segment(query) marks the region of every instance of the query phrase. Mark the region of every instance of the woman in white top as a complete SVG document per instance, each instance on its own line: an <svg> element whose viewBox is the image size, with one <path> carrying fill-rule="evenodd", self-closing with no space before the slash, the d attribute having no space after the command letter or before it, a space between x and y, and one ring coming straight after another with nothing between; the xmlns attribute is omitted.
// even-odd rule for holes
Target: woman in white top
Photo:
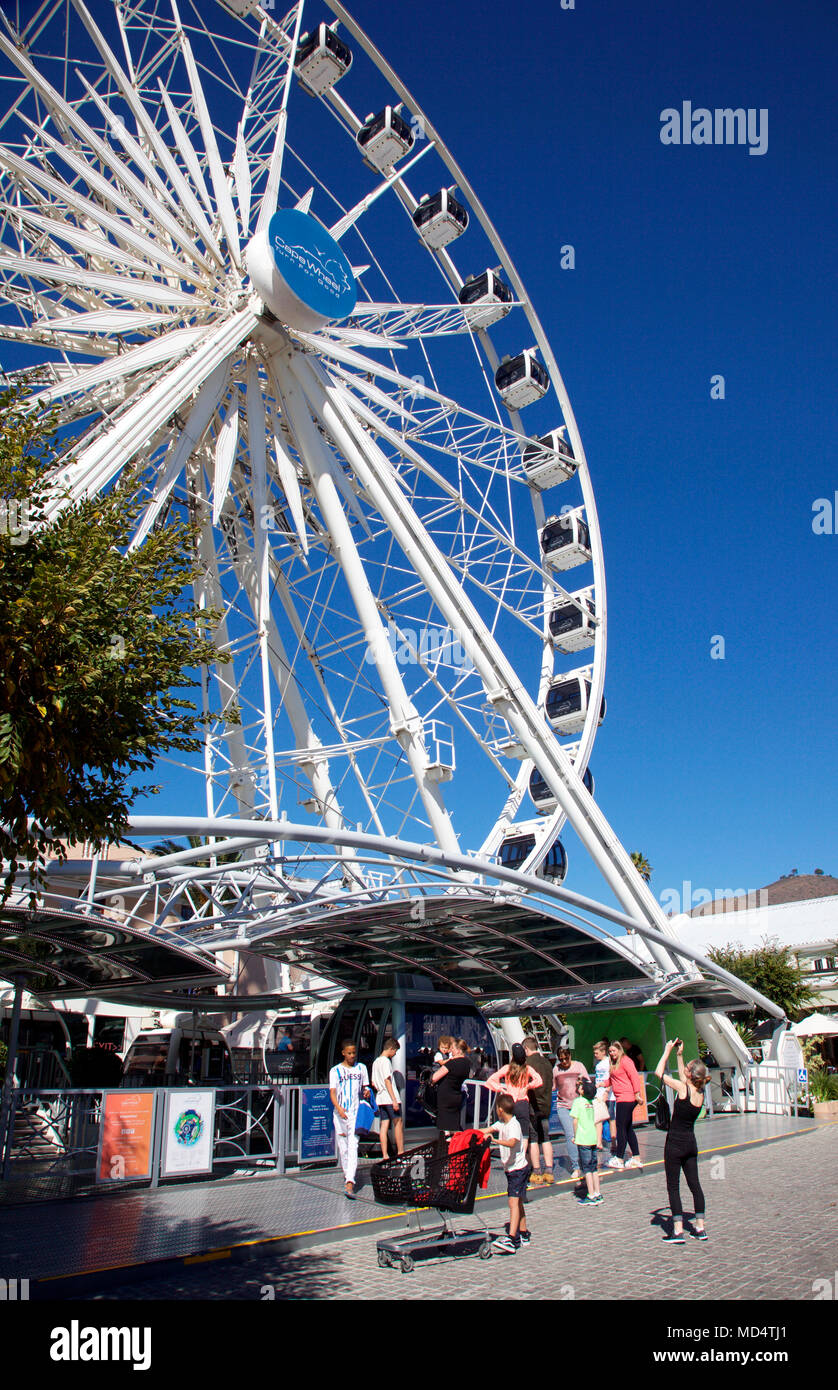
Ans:
<svg viewBox="0 0 838 1390"><path fill-rule="evenodd" d="M388 1139L391 1122L393 1125L394 1134L398 1155L404 1152L404 1133L400 1099L393 1072L393 1059L399 1049L399 1042L394 1038L388 1038L384 1044L381 1055L373 1062L372 1073L372 1083L380 1113L380 1130L379 1135L383 1158L388 1158Z"/></svg>

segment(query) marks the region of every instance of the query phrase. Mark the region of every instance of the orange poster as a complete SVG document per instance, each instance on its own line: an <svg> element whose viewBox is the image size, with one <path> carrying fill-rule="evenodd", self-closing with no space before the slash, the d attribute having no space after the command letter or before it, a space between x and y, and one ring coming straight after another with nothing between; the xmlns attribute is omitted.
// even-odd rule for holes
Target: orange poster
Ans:
<svg viewBox="0 0 838 1390"><path fill-rule="evenodd" d="M638 1103L635 1107L632 1114L632 1124L643 1124L647 1123L649 1119L647 1094L644 1074L640 1074L640 1090L643 1098L641 1103Z"/></svg>
<svg viewBox="0 0 838 1390"><path fill-rule="evenodd" d="M133 1178L150 1177L155 1095L154 1091L120 1091L105 1092L103 1096L99 1162L97 1175L98 1181L116 1181Z"/></svg>

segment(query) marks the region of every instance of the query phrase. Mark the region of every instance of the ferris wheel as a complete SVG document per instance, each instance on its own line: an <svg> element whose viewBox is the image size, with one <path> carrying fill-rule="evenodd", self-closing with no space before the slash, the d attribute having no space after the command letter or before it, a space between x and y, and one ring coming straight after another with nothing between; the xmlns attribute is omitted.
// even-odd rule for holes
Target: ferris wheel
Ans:
<svg viewBox="0 0 838 1390"><path fill-rule="evenodd" d="M179 774L179 795L205 816L305 820L332 833L347 883L359 876L347 829L562 880L568 863L559 836L567 817L629 915L663 929L662 914L592 797L588 759L605 712L606 599L601 535L582 441L551 347L509 254L442 136L351 16L334 0L295 4L286 16L254 0L45 0L38 7L16 0L0 16L4 110L0 117L0 326L7 380L28 372L32 404L56 408L68 443L54 508L125 482L140 505L133 547L173 514L190 518L197 530L197 601L222 613L214 639L231 660L203 673L202 702L210 718L202 754Z"/></svg>

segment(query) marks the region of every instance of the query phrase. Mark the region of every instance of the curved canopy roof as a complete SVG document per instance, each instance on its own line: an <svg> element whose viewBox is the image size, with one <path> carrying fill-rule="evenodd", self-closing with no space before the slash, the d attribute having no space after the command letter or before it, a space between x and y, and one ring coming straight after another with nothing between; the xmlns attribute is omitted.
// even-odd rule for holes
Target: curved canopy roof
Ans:
<svg viewBox="0 0 838 1390"><path fill-rule="evenodd" d="M160 988L183 990L219 985L228 977L205 949L189 945L159 926L151 932L119 923L96 912L88 913L39 906L28 908L6 904L0 908L0 977L7 979L23 972L27 988L37 995L71 997L139 996Z"/></svg>

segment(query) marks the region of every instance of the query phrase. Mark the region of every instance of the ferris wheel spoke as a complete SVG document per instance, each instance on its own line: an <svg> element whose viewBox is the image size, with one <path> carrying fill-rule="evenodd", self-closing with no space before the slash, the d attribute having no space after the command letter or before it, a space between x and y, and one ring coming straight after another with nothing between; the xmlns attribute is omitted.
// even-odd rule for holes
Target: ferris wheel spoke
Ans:
<svg viewBox="0 0 838 1390"><path fill-rule="evenodd" d="M133 247L147 263L161 274L168 270L191 280L192 271L161 245L137 229L137 220L127 222L109 213L100 202L95 202L41 169L34 162L22 159L6 148L0 151L0 167L5 168L19 187L32 189L39 200L38 206L55 213L58 221L66 217L67 209L85 219L88 225L92 219L103 231L109 232L117 239L117 243ZM39 187L53 196L55 202L44 202L38 192Z"/></svg>
<svg viewBox="0 0 838 1390"><path fill-rule="evenodd" d="M226 356L201 385L192 408L173 442L160 479L156 486L152 500L147 506L131 542L131 548L135 549L142 544L161 512L171 493L176 481L190 456L199 446L220 403L228 384L231 358Z"/></svg>
<svg viewBox="0 0 838 1390"><path fill-rule="evenodd" d="M76 134L111 175L110 181L99 174L89 161L59 142L44 129L21 114L21 119L39 140L83 178L89 187L100 193L106 201L116 203L130 216L136 216L139 209L201 266L208 273L212 274L212 267L191 239L186 236L178 219L168 211L116 153L38 72L31 62L0 33L0 51L12 61L33 88L40 93L57 126L67 134ZM133 196L134 203L117 191L114 178Z"/></svg>
<svg viewBox="0 0 838 1390"><path fill-rule="evenodd" d="M179 37L181 51L186 67L195 110L202 136L217 207L229 252L237 268L241 270L242 266L237 221L227 178L222 162L208 107L190 42L185 30L181 29Z"/></svg>
<svg viewBox="0 0 838 1390"><path fill-rule="evenodd" d="M116 357L110 357L99 366L73 372L66 380L44 390L32 397L32 404L45 405L50 404L60 396L72 392L84 392L103 382L112 382L160 363L165 363L180 357L206 333L206 329L196 328L176 329L161 337Z"/></svg>
<svg viewBox="0 0 838 1390"><path fill-rule="evenodd" d="M255 309L247 305L211 332L190 355L170 369L145 396L134 402L87 447L83 447L65 471L65 484L72 498L76 499L94 489L106 486L135 454L157 435L166 422L195 392L199 391L208 377L227 360L252 330L257 320ZM55 514L64 505L57 497L48 508L48 514Z"/></svg>
<svg viewBox="0 0 838 1390"><path fill-rule="evenodd" d="M84 6L76 4L101 54L108 70L136 121L138 128L156 157L213 258L223 268L224 260L203 209L143 105ZM172 195L139 145L128 133L123 124L106 103L82 77L86 90L127 152L137 163L164 198L172 202Z"/></svg>
<svg viewBox="0 0 838 1390"><path fill-rule="evenodd" d="M299 380L303 369L292 356L288 369L284 363L276 363L279 383L299 448L302 452L321 512L338 547L338 560L341 565L390 709L391 726L406 755L422 802L440 846L453 851L458 842L437 786L428 776L429 761L421 733L421 721L406 690L384 629L337 492L327 449L312 421Z"/></svg>

